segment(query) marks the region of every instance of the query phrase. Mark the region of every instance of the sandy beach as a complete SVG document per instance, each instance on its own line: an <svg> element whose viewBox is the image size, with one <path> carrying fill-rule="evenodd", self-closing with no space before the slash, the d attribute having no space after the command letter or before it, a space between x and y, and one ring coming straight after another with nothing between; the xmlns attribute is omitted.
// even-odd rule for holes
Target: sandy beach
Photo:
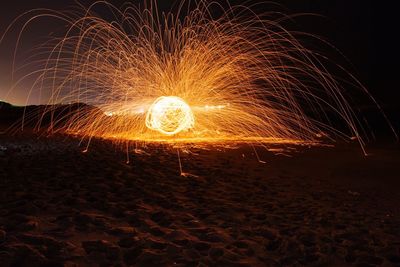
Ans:
<svg viewBox="0 0 400 267"><path fill-rule="evenodd" d="M126 164L126 154L106 141L94 140L86 154L76 138L62 136L40 137L28 132L16 136L0 135L0 266L286 266L297 265L322 266L400 266L400 151L394 146L369 148L370 156L364 157L357 144L340 144L312 147L291 145L282 151L283 145L268 145L267 149L255 147L263 163L258 162L252 146L239 144L236 149L194 149L180 152L183 169L190 176L180 177L177 150L151 144L139 151L130 151L130 163Z"/></svg>

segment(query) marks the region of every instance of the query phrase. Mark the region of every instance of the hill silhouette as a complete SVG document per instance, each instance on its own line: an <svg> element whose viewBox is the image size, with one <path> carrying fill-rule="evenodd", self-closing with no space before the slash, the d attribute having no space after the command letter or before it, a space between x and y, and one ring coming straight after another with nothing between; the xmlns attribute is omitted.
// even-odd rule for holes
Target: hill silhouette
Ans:
<svg viewBox="0 0 400 267"><path fill-rule="evenodd" d="M11 127L21 125L28 127L36 127L43 128L48 127L50 123L56 121L58 125L69 120L71 116L77 112L102 112L99 108L83 103L62 104L50 105L38 105L16 106L9 103L0 101L0 125L3 127Z"/></svg>

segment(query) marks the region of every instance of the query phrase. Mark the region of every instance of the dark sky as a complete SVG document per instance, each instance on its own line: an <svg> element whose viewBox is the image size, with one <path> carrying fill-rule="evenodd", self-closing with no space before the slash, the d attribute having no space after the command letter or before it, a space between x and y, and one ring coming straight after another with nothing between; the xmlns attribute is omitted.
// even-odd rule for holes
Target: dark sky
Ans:
<svg viewBox="0 0 400 267"><path fill-rule="evenodd" d="M381 1L359 0L275 0L274 2L282 4L285 8L279 8L289 14L302 13L310 13L319 14L324 17L306 17L297 21L299 29L303 31L323 36L346 56L349 62L339 57L336 53L332 53L332 59L348 68L369 89L379 102L385 105L395 105L400 94L398 89L396 68L397 51L395 35L398 31L395 27L396 23L395 8L389 4L385 4ZM11 59L17 31L12 31L0 45L0 99L19 104L24 104L29 90L20 87L7 94L11 85ZM25 11L37 8L47 8L59 10L64 10L75 3L71 0L14 0L7 3L7 7L0 10L0 32L1 34L14 18ZM34 44L27 41L31 37L46 36L54 30L55 24L51 22L41 21L27 32L21 51L26 53ZM125 1L110 0L109 2L119 6ZM163 1L162 8L167 8L169 1ZM243 2L238 0L231 0L232 4ZM79 1L86 5L94 1ZM30 101L35 102L34 95ZM29 87L29 83L22 86Z"/></svg>

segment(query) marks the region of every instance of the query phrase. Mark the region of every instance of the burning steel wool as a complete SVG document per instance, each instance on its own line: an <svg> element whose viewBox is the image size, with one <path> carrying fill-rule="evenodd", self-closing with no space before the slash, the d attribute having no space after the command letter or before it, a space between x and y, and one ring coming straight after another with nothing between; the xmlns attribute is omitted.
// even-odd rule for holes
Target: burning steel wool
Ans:
<svg viewBox="0 0 400 267"><path fill-rule="evenodd" d="M190 129L194 126L194 117L190 106L186 103L181 98L172 96L166 97L162 96L155 101L150 107L147 112L146 119L146 126L150 129L158 131L163 134L168 135L173 135L177 134L182 131Z"/></svg>
<svg viewBox="0 0 400 267"><path fill-rule="evenodd" d="M302 45L301 38L309 35L285 30L281 24L287 17L276 18L275 13L257 14L250 8L242 6L224 8L216 2L198 1L195 7L183 0L175 11L164 13L158 11L156 0L144 2L144 6L131 5L121 10L101 0L79 12L62 13L46 11L34 16L30 20L46 17L57 18L69 25L62 38L52 40L44 45L40 50L48 55L31 90L51 91L50 104L82 102L97 108L88 110L74 109L61 118L54 115L49 131L61 130L87 138L97 137L113 139L117 144L133 141L144 142L169 142L176 143L249 141L254 142L293 140L304 142L314 142L320 135L344 138L355 136L363 147L362 128L343 91L343 85L328 72L324 64L325 58ZM100 5L106 5L115 16L114 20L104 19L93 11ZM329 122L332 116L348 127L346 131L338 131ZM348 73L348 84L357 89L366 90ZM214 9L220 9L221 16L212 15ZM45 113L54 114L54 109L48 109Z"/></svg>

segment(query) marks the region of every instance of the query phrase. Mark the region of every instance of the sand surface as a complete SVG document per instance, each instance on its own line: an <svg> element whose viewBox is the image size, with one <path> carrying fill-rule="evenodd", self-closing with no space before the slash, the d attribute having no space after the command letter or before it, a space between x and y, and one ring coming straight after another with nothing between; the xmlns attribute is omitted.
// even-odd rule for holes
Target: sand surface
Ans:
<svg viewBox="0 0 400 267"><path fill-rule="evenodd" d="M324 266L400 266L400 153L397 147L371 148L372 156L364 157L356 144L344 144L333 147L318 147L296 146L268 145L269 150L257 148L258 155L264 163L259 163L251 146L241 145L234 149L212 148L180 152L184 172L191 174L187 177L180 176L176 150L154 145L130 154L130 163L126 165L126 154L107 142L94 141L87 153L83 153L78 140L59 136L38 138L30 133L12 137L0 134L0 266L248 266L276 266L299 265Z"/></svg>

